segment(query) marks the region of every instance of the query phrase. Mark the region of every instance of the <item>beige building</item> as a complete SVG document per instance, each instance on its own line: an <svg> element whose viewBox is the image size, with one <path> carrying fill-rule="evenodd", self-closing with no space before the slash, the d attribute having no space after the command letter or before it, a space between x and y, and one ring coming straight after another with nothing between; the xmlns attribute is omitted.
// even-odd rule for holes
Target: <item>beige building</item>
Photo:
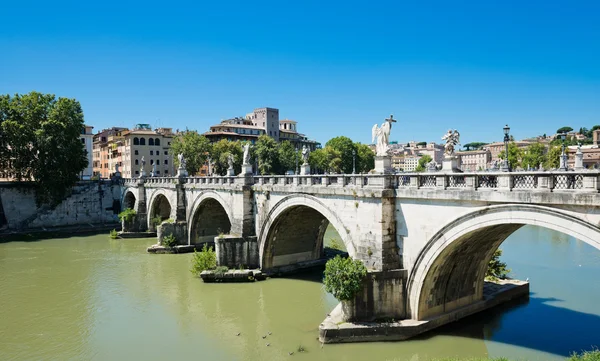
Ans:
<svg viewBox="0 0 600 361"><path fill-rule="evenodd" d="M145 172L146 176L175 176L175 170L173 161L173 157L170 151L170 146L174 136L171 128L159 128L154 130L147 124L138 124L134 129L123 132L123 137L121 147L122 158L121 169L122 177L129 178L135 178L140 176L142 171L142 159L145 163L143 169Z"/></svg>
<svg viewBox="0 0 600 361"><path fill-rule="evenodd" d="M583 164L584 168L592 169L600 166L600 148L596 144L592 145L587 145L581 146L581 150L583 154ZM574 168L575 164L575 155L577 151L578 146L569 146L566 150L567 156L568 154L567 164L569 168Z"/></svg>
<svg viewBox="0 0 600 361"><path fill-rule="evenodd" d="M406 172L414 172L418 166L419 161L421 158L421 156L408 156L404 158L404 166L403 170Z"/></svg>
<svg viewBox="0 0 600 361"><path fill-rule="evenodd" d="M484 170L488 168L491 161L491 154L490 150L477 150L473 151L469 151L455 152L458 157L458 163L461 170L466 171L473 171Z"/></svg>
<svg viewBox="0 0 600 361"><path fill-rule="evenodd" d="M93 126L84 125L82 129L80 139L83 146L86 152L86 156L88 161L86 168L82 171L81 175L81 179L85 180L89 180L93 175Z"/></svg>
<svg viewBox="0 0 600 361"><path fill-rule="evenodd" d="M500 161L500 157L499 157L501 153L505 152L505 146L504 142L496 142L488 144L483 147L484 150L489 150L491 155L491 162ZM518 148L524 148L535 142L523 141L514 141Z"/></svg>

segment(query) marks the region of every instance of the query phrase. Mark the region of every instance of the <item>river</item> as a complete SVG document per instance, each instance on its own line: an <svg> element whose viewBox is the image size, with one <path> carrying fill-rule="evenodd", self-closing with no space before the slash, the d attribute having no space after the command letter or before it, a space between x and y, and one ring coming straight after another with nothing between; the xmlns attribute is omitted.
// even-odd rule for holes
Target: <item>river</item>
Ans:
<svg viewBox="0 0 600 361"><path fill-rule="evenodd" d="M0 243L0 360L174 360L187 359L210 360L288 360L292 357L304 360L400 360L423 361L431 358L456 356L461 357L500 356L533 360L560 360L571 352L600 346L600 252L582 242L549 230L527 226L513 234L501 247L514 277L531 280L530 301L505 306L445 327L413 340L403 342L321 345L317 340L319 324L338 301L324 291L318 272L298 277L243 284L205 284L189 272L191 255L152 255L144 252L154 239L109 240L107 235L77 236L66 238ZM304 354L295 350L301 345L307 350Z"/></svg>

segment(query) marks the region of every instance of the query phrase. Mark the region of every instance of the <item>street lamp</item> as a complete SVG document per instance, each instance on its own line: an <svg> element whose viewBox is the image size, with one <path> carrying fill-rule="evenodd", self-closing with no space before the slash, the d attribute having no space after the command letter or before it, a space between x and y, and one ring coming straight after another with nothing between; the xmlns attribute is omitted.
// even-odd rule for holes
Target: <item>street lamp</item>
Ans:
<svg viewBox="0 0 600 361"><path fill-rule="evenodd" d="M565 144L566 138L566 134L561 132L558 136L559 138L562 142L561 148L562 152L561 152L559 169L562 170L568 170L567 163L567 156L565 152L566 148Z"/></svg>
<svg viewBox="0 0 600 361"><path fill-rule="evenodd" d="M355 171L355 162L356 150L354 149L352 150L353 162L353 169L352 174L353 174L357 173Z"/></svg>
<svg viewBox="0 0 600 361"><path fill-rule="evenodd" d="M294 174L297 175L298 175L298 160L299 156L298 152L298 148L296 148L295 157L295 165Z"/></svg>
<svg viewBox="0 0 600 361"><path fill-rule="evenodd" d="M508 143L510 139L509 132L510 132L510 128L507 124L503 129L504 133L505 153L506 158L504 163L502 167L502 171L510 171L509 156Z"/></svg>

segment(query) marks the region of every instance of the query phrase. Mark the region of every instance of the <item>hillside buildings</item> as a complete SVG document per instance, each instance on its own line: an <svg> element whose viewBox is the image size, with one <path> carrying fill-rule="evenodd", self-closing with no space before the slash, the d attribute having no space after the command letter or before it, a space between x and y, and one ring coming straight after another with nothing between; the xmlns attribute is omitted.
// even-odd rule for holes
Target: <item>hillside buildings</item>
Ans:
<svg viewBox="0 0 600 361"><path fill-rule="evenodd" d="M232 141L248 141L254 144L260 135L267 135L271 137L276 141L289 141L295 145L296 149L300 149L305 145L312 151L321 145L317 142L312 140L297 131L297 121L285 119L280 121L279 116L279 110L274 108L265 107L255 109L252 113L248 113L245 117L237 117L221 121L221 123L211 126L209 131L202 134L214 142L224 139Z"/></svg>

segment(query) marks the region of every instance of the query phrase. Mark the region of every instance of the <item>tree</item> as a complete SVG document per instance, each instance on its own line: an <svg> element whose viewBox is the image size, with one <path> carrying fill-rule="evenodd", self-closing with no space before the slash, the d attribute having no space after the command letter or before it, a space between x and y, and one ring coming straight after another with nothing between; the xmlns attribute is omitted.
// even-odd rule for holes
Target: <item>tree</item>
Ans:
<svg viewBox="0 0 600 361"><path fill-rule="evenodd" d="M509 155L508 160L510 168L513 169L517 168L520 164L520 163L522 156L522 150L513 142L509 142L508 145L508 149ZM499 154L499 158L504 160L506 157L506 153L504 150Z"/></svg>
<svg viewBox="0 0 600 361"><path fill-rule="evenodd" d="M288 141L283 141L285 142L280 143L277 150L278 151L279 165L279 173L284 173L284 174L288 171L293 170L295 173L297 170L295 165L301 165L301 157L300 152L296 149L292 143Z"/></svg>
<svg viewBox="0 0 600 361"><path fill-rule="evenodd" d="M272 138L266 135L261 135L256 143L255 150L255 154L257 158L258 163L258 167L259 173L263 175L270 174L277 174L280 168L279 159L278 149L278 145L276 141Z"/></svg>
<svg viewBox="0 0 600 361"><path fill-rule="evenodd" d="M330 147L339 152L341 161L339 171L343 173L348 174L352 173L353 161L353 157L352 152L357 150L353 142L350 138L343 136L339 136L329 140L326 144L326 147Z"/></svg>
<svg viewBox="0 0 600 361"><path fill-rule="evenodd" d="M561 134L561 133L565 133L565 134L573 131L573 128L568 126L566 126L559 128L556 132L556 133Z"/></svg>
<svg viewBox="0 0 600 361"><path fill-rule="evenodd" d="M471 150L475 150L479 149L488 143L478 142L472 142L470 143L464 144L463 146L467 151Z"/></svg>
<svg viewBox="0 0 600 361"><path fill-rule="evenodd" d="M560 157L562 153L562 148L559 146L551 146L548 151L546 158L546 163L545 161L544 167L547 169L556 169L559 167L560 163Z"/></svg>
<svg viewBox="0 0 600 361"><path fill-rule="evenodd" d="M242 153L243 153L241 143L238 141L231 141L223 139L211 145L212 149L211 160L214 165L214 172L220 176L226 175L229 167L228 160L230 154L233 155L234 161L234 166L235 174L241 173Z"/></svg>
<svg viewBox="0 0 600 361"><path fill-rule="evenodd" d="M55 95L32 92L24 95L0 95L0 165L5 172L11 174L18 180L29 180L34 182L37 205L47 204L55 207L65 198L72 187L79 179L79 175L88 164L86 152L79 139L84 125L84 118L80 103L76 99L60 98L56 99Z"/></svg>
<svg viewBox="0 0 600 361"><path fill-rule="evenodd" d="M353 300L356 295L363 287L363 280L367 274L367 270L363 263L359 260L354 260L350 258L343 258L338 255L336 257L327 261L325 268L323 281L327 292L331 293L335 298L341 301L348 301Z"/></svg>
<svg viewBox="0 0 600 361"><path fill-rule="evenodd" d="M354 143L356 150L356 173L366 173L373 169L374 169L374 160L375 154L368 145L359 143Z"/></svg>
<svg viewBox="0 0 600 361"><path fill-rule="evenodd" d="M523 168L538 168L542 164L546 163L546 147L541 143L535 143L528 146L523 153L522 157L522 161L521 163Z"/></svg>
<svg viewBox="0 0 600 361"><path fill-rule="evenodd" d="M512 270L508 269L506 263L500 261L500 257L502 254L502 249L497 249L494 253L490 261L489 260L488 268L486 272L485 279L495 281L499 279L505 279Z"/></svg>
<svg viewBox="0 0 600 361"><path fill-rule="evenodd" d="M309 158L309 164L316 172L339 173L341 169L342 160L340 152L330 146L326 146L325 148L315 150L314 152L310 153Z"/></svg>
<svg viewBox="0 0 600 361"><path fill-rule="evenodd" d="M426 154L424 155L422 155L418 162L418 165L415 170L417 172L421 172L425 171L427 164L432 161L432 157Z"/></svg>
<svg viewBox="0 0 600 361"><path fill-rule="evenodd" d="M183 153L186 164L186 169L190 175L196 175L200 169L206 162L212 150L211 142L207 138L195 131L186 131L180 134L173 139L171 146L171 152L176 155ZM177 157L175 157L175 166L179 167L179 162Z"/></svg>
<svg viewBox="0 0 600 361"><path fill-rule="evenodd" d="M420 142L416 143L417 146L426 146L427 144L427 142L425 141Z"/></svg>

